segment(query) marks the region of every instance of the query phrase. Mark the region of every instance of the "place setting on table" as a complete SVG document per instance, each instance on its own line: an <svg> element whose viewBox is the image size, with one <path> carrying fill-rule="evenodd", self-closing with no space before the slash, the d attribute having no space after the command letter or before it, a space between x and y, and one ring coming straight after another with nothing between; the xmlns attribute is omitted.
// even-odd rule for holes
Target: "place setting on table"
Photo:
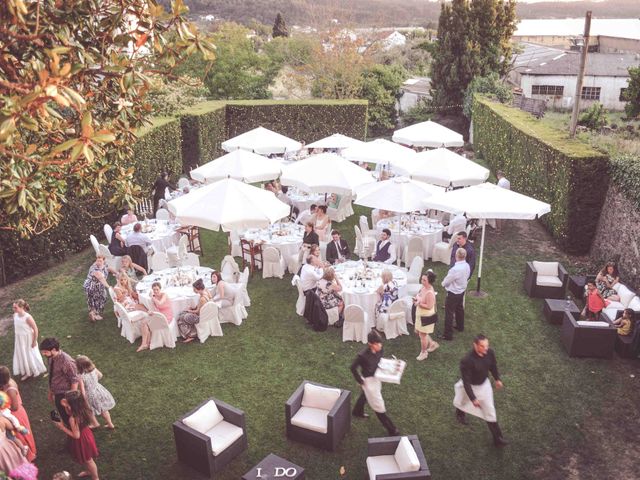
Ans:
<svg viewBox="0 0 640 480"><path fill-rule="evenodd" d="M289 198L294 207L298 208L299 212L308 209L313 204L318 205L325 204L327 198L328 198L326 194L318 193L309 193L296 188L289 188L286 194Z"/></svg>
<svg viewBox="0 0 640 480"><path fill-rule="evenodd" d="M285 258L298 252L301 246L305 228L301 225L289 222L278 222L268 226L267 228L251 228L244 231L239 238L261 245L263 249L267 247L271 246L280 251L281 255Z"/></svg>
<svg viewBox="0 0 640 480"><path fill-rule="evenodd" d="M178 244L180 237L180 233L176 231L182 227L178 224L167 220L146 219L135 223L140 223L142 227L141 232L147 235L151 241L155 251L165 251L167 248ZM124 239L133 232L134 224L122 225L120 233Z"/></svg>
<svg viewBox="0 0 640 480"><path fill-rule="evenodd" d="M437 219L429 218L424 215L418 215L410 214L408 215L401 215L382 219L377 222L375 228L380 233L384 229L389 229L391 232L391 240L396 246L396 251L398 256L402 257L405 247L408 243L410 238L415 237L419 237L422 239L424 248L423 257L425 259L431 258L433 247L436 243L442 241L442 235L444 227Z"/></svg>

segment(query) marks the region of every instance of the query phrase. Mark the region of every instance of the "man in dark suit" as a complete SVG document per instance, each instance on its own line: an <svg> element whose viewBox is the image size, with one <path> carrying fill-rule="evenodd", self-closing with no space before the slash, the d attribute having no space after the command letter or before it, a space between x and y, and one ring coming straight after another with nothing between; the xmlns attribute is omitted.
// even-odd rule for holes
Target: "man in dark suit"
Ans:
<svg viewBox="0 0 640 480"><path fill-rule="evenodd" d="M340 232L336 230L332 230L332 241L327 244L326 251L326 260L331 264L341 263L349 259L351 253L348 245L345 240L341 239Z"/></svg>
<svg viewBox="0 0 640 480"><path fill-rule="evenodd" d="M168 179L169 177L167 172L163 171L158 177L155 182L153 186L154 216L158 209L160 200L165 198L165 191L167 187L171 191L176 189L169 183Z"/></svg>

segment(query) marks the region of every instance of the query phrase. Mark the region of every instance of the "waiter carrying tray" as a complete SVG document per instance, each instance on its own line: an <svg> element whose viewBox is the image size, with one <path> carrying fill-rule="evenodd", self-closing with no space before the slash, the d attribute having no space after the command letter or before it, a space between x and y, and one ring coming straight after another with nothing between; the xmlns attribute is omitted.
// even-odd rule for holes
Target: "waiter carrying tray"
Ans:
<svg viewBox="0 0 640 480"><path fill-rule="evenodd" d="M509 443L504 439L497 420L493 397L493 392L488 375L491 371L497 389L503 388L497 367L495 353L489 347L489 341L486 336L479 334L474 339L473 348L460 362L461 379L454 386L455 394L453 403L456 408L456 419L461 423L467 426L466 413L479 417L486 421L493 438L495 447L504 447Z"/></svg>

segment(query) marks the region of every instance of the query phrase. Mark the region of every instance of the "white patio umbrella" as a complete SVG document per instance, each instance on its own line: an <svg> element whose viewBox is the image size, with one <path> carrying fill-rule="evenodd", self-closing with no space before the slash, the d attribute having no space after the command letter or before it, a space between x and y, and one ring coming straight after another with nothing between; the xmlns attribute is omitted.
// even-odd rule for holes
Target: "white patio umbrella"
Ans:
<svg viewBox="0 0 640 480"><path fill-rule="evenodd" d="M386 165L391 164L401 166L412 161L415 157L416 153L412 149L405 147L384 139L377 139L369 142L363 142L363 144L346 148L340 153L343 157L351 161L365 162Z"/></svg>
<svg viewBox="0 0 640 480"><path fill-rule="evenodd" d="M239 149L249 150L255 153L264 155L277 154L282 154L286 152L298 151L303 147L301 143L278 133L262 127L259 127L232 138L220 144L224 150L228 152Z"/></svg>
<svg viewBox="0 0 640 480"><path fill-rule="evenodd" d="M168 208L181 225L193 225L216 231L221 228L226 232L239 229L256 228L263 228L289 215L290 207L276 198L273 193L244 183L237 180L228 178L205 186L190 193L168 202Z"/></svg>
<svg viewBox="0 0 640 480"><path fill-rule="evenodd" d="M477 185L486 181L490 174L489 170L474 162L452 151L445 148L439 148L433 150L417 153L415 159L409 171L411 178L446 187L451 187Z"/></svg>
<svg viewBox="0 0 640 480"><path fill-rule="evenodd" d="M249 183L271 180L279 177L281 173L281 163L275 160L244 150L239 149L224 155L195 169L190 172L191 177L196 180L205 183L209 183L226 178L232 178Z"/></svg>
<svg viewBox="0 0 640 480"><path fill-rule="evenodd" d="M347 195L352 195L357 187L369 183L376 182L370 172L333 153L322 153L324 154L313 155L307 158L284 167L280 180L283 185L294 186L308 192L319 193L333 193Z"/></svg>
<svg viewBox="0 0 640 480"><path fill-rule="evenodd" d="M482 233L476 295L481 295L480 289L481 281L483 252L486 226L486 219L507 219L530 220L537 218L551 211L549 204L510 190L505 189L489 183L482 184L450 191L429 197L426 201L429 208L451 212L464 212L467 218L476 218L482 220Z"/></svg>
<svg viewBox="0 0 640 480"><path fill-rule="evenodd" d="M430 121L426 121L409 126L395 131L392 137L392 141L405 145L434 148L441 147L460 147L464 145L463 136L456 132L435 122Z"/></svg>
<svg viewBox="0 0 640 480"><path fill-rule="evenodd" d="M365 142L346 136L342 134L336 133L305 146L307 148L338 149L342 149L354 146L357 146L365 143Z"/></svg>

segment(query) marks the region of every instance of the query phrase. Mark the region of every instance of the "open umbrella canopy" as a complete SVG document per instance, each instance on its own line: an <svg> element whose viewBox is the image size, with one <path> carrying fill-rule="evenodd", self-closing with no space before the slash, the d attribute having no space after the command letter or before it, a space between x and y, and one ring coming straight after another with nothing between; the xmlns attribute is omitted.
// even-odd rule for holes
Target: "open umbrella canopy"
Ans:
<svg viewBox="0 0 640 480"><path fill-rule="evenodd" d="M280 181L283 185L294 186L308 192L321 193L333 193L350 195L354 193L356 188L362 185L376 181L370 172L354 164L335 154L329 153L313 155L305 159L284 167Z"/></svg>
<svg viewBox="0 0 640 480"><path fill-rule="evenodd" d="M377 208L389 211L402 213L425 209L426 200L433 195L444 192L443 188L425 183L412 180L406 177L395 177L387 180L361 186L356 190L357 198L354 203L373 208Z"/></svg>
<svg viewBox="0 0 640 480"><path fill-rule="evenodd" d="M244 183L234 179L224 179L205 186L190 193L168 202L169 211L175 216L181 225L193 225L216 231L220 228L224 231L252 228L263 228L289 215L290 207L276 198L273 193Z"/></svg>
<svg viewBox="0 0 640 480"><path fill-rule="evenodd" d="M354 146L357 146L365 143L365 142L346 136L342 134L336 133L305 146L307 148L338 149L342 149Z"/></svg>
<svg viewBox="0 0 640 480"><path fill-rule="evenodd" d="M360 145L349 147L342 151L342 156L351 161L366 162L387 165L394 161L394 166L396 161L400 164L408 162L415 158L416 153L411 149L397 144L384 139L377 139L369 142L364 142Z"/></svg>
<svg viewBox="0 0 640 480"><path fill-rule="evenodd" d="M516 192L502 188L490 183L485 183L478 185L446 192L429 197L426 201L428 208L453 212L464 212L468 218L487 219L517 219L522 220L535 218L550 212L551 208L549 204Z"/></svg>
<svg viewBox="0 0 640 480"><path fill-rule="evenodd" d="M298 151L302 146L302 144L290 138L262 127L259 127L232 138L222 143L222 148L228 152L239 149L248 150L261 155L280 154L287 152Z"/></svg>
<svg viewBox="0 0 640 480"><path fill-rule="evenodd" d="M190 174L193 179L205 183L209 183L226 178L232 178L249 183L271 180L279 177L281 173L281 166L280 162L268 158L245 150L235 150L191 171Z"/></svg>
<svg viewBox="0 0 640 480"><path fill-rule="evenodd" d="M435 122L430 121L426 121L409 126L395 131L392 137L392 141L405 145L434 148L441 147L460 147L464 145L463 137L458 133Z"/></svg>
<svg viewBox="0 0 640 480"><path fill-rule="evenodd" d="M490 174L489 170L474 162L454 152L445 148L440 148L432 150L418 153L409 171L411 178L446 187L477 185L486 181Z"/></svg>

